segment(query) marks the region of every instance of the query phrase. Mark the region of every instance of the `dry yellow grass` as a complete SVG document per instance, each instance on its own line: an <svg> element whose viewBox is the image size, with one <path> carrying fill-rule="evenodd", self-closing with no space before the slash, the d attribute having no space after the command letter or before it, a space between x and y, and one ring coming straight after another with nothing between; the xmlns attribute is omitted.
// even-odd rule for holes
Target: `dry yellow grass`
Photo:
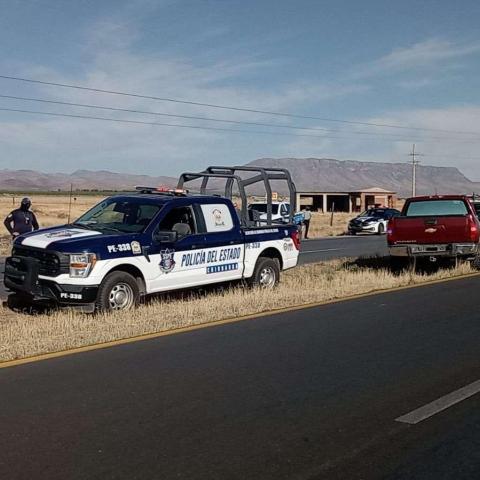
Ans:
<svg viewBox="0 0 480 480"><path fill-rule="evenodd" d="M314 212L311 219L309 233L309 238L317 238L322 237L343 235L347 230L348 221L353 218L356 214L344 213L334 213L333 218L332 226L330 226L331 217L331 213L320 213Z"/></svg>
<svg viewBox="0 0 480 480"><path fill-rule="evenodd" d="M472 272L470 265L464 264L454 269L444 269L430 275L405 273L396 276L386 268L382 268L382 260L354 264L338 260L331 262L319 263L299 267L285 273L278 288L272 291L251 290L237 286L223 291L203 294L190 293L179 299L159 298L130 312L95 315L87 315L69 311L56 311L49 315L30 315L15 313L5 308L0 309L0 360L7 360L62 350L173 329L277 309L283 307L304 305L316 302L347 297L352 295L461 275Z"/></svg>
<svg viewBox="0 0 480 480"><path fill-rule="evenodd" d="M32 200L32 209L36 216L41 227L46 227L64 224L68 221L69 201L68 195L28 195ZM71 214L71 220L74 220L87 210L100 201L103 197L98 196L78 195L74 195L75 200L72 201ZM19 193L14 196L10 194L6 194L0 195L0 218L3 224L3 219L14 209L19 207L19 204L24 195ZM7 255L10 250L10 238L7 232L2 226L3 231L0 237L0 255Z"/></svg>

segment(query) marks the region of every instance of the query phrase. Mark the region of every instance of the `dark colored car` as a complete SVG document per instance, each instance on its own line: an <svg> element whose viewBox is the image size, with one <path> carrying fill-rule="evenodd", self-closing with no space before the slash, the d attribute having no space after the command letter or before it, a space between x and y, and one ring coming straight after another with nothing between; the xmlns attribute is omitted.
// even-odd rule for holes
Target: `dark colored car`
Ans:
<svg viewBox="0 0 480 480"><path fill-rule="evenodd" d="M355 218L350 221L348 225L348 232L350 235L354 235L358 233L369 233L381 235L387 231L387 226L390 219L400 215L400 211L392 208L372 208L365 211Z"/></svg>

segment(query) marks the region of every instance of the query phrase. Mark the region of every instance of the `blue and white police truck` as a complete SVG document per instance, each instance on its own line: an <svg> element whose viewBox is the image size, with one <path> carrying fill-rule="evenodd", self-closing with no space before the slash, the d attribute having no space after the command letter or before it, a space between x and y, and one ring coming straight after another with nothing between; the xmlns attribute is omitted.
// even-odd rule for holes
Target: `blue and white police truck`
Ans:
<svg viewBox="0 0 480 480"><path fill-rule="evenodd" d="M106 310L122 310L132 308L147 295L163 292L243 279L250 284L266 288L274 287L278 283L281 271L297 266L299 252L299 234L292 215L278 223L272 221L271 180L286 180L289 189L291 202L295 203L295 187L287 170L251 167L210 167L202 173L182 173L176 189L138 187L134 193L119 194L105 199L72 223L25 234L15 239L11 256L6 259L4 283L13 295L25 302L48 301L64 307L75 307L85 311ZM267 202L267 220L258 221L248 208L247 186L265 186ZM200 186L199 194L188 193L185 185L190 182ZM209 181L214 182L214 190L221 191L225 182L225 190L220 194L207 194Z"/></svg>

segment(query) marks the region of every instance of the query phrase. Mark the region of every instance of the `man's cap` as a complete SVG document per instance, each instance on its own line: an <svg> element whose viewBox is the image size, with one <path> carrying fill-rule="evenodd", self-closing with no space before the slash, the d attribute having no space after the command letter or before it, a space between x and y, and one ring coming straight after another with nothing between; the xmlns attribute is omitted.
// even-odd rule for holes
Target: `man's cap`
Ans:
<svg viewBox="0 0 480 480"><path fill-rule="evenodd" d="M31 199L29 197L25 197L21 200L21 204L29 204L27 203L31 204Z"/></svg>

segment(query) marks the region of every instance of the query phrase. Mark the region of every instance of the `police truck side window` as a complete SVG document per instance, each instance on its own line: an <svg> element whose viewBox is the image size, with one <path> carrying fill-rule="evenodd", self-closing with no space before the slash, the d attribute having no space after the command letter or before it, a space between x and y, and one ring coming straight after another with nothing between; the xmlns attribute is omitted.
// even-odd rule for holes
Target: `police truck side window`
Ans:
<svg viewBox="0 0 480 480"><path fill-rule="evenodd" d="M196 220L193 211L191 207L179 207L171 209L160 223L159 228L160 231L177 231L179 238L185 237L187 235L193 234L197 233Z"/></svg>
<svg viewBox="0 0 480 480"><path fill-rule="evenodd" d="M226 204L204 204L200 206L204 217L207 233L222 232L231 230L233 227L233 222L231 214L229 209Z"/></svg>

